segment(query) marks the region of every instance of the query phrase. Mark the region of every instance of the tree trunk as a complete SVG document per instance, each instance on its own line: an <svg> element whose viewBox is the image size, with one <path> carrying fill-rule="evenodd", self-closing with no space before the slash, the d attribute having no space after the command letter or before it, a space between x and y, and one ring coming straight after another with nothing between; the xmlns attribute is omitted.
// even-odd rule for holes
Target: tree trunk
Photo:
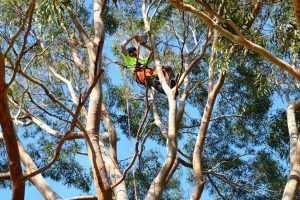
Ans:
<svg viewBox="0 0 300 200"><path fill-rule="evenodd" d="M112 194L110 186L108 183L106 175L106 171L102 156L100 151L99 142L99 127L101 112L101 102L102 98L101 91L101 85L99 81L90 95L90 99L88 113L87 125L86 130L87 128L87 146L88 154L92 168L93 173L95 182L97 195L99 200L107 200L112 199Z"/></svg>
<svg viewBox="0 0 300 200"><path fill-rule="evenodd" d="M100 148L102 155L103 159L105 162L105 167L110 175L110 176L112 183L113 184L114 184L119 180L122 178L122 173L120 169L119 168L118 164L116 164L113 160L106 152L104 144L100 141ZM115 187L113 189L115 196L116 199L129 200L127 193L127 189L125 183L125 181L123 181Z"/></svg>
<svg viewBox="0 0 300 200"><path fill-rule="evenodd" d="M161 195L167 184L168 176L172 173L173 173L172 169L176 158L177 148L177 143L176 122L176 101L174 97L170 96L168 99L169 103L169 123L168 127L167 144L167 157L163 165L155 179L153 181L148 192L146 198L145 196L145 200L154 200L161 199Z"/></svg>
<svg viewBox="0 0 300 200"><path fill-rule="evenodd" d="M12 184L12 199L15 200L20 199L24 199L25 187L25 183L22 181L20 181L22 177L22 169L20 161L20 157L17 143L17 139L15 130L11 116L8 103L7 90L7 86L5 83L5 67L4 56L0 50L0 122L3 134L3 136L9 161L9 168L11 176Z"/></svg>
<svg viewBox="0 0 300 200"><path fill-rule="evenodd" d="M286 185L284 191L282 199L285 200L291 200L295 199L297 190L299 185L300 177L300 139L298 133L296 117L296 110L300 105L300 99L297 100L297 101L290 103L287 109L287 118L288 128L290 140L290 168L291 168L289 177Z"/></svg>
<svg viewBox="0 0 300 200"><path fill-rule="evenodd" d="M112 190L106 176L107 174L104 163L99 144L99 128L101 115L102 95L102 89L101 82L100 79L93 89L90 95L86 131L87 129L87 139L86 137L88 154L92 168L97 194L99 200L108 200L112 199ZM106 3L106 0L94 0L94 26L95 36L93 41L89 42L88 46L89 64L89 84L92 84L96 79L101 70L100 68L101 64L102 50L103 48L105 31L103 19L103 14Z"/></svg>
<svg viewBox="0 0 300 200"><path fill-rule="evenodd" d="M122 178L122 174L120 169L119 166L117 158L117 134L115 128L104 103L103 101L102 103L102 116L109 134L110 154L111 155L107 155L104 145L103 145L100 140L100 146L102 155L105 162L105 165L108 172L109 172L112 183L112 184L116 183L116 181L121 179ZM128 200L127 189L125 183L125 181L123 181L113 189L114 191L115 196L117 199Z"/></svg>
<svg viewBox="0 0 300 200"><path fill-rule="evenodd" d="M205 182L203 174L202 163L202 154L204 147L205 139L209 124L215 101L220 89L223 84L225 79L225 74L221 73L219 76L219 80L214 89L210 92L209 91L207 103L205 108L200 126L200 129L197 138L193 154L193 170L195 175L194 186L194 190L193 194L191 198L192 200L196 200L200 199L202 193L204 188L204 182Z"/></svg>

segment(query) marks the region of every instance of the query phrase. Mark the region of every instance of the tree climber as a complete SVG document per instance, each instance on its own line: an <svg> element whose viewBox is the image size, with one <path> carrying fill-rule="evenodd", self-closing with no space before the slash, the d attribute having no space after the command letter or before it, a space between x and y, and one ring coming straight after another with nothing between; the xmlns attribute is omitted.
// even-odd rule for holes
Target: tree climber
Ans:
<svg viewBox="0 0 300 200"><path fill-rule="evenodd" d="M165 93L159 81L157 73L155 67L149 67L148 64L153 61L153 54L151 53L149 57L145 58L140 57L140 45L151 51L151 47L146 44L146 35L141 36L137 35L134 36L124 41L121 45L121 52L123 56L126 67L133 72L133 77L137 83L144 85L148 84L148 86L152 86L153 87L160 92L164 94L166 94ZM169 83L169 84L172 89L174 87L176 83L174 79L174 74L171 68L169 67L164 67L163 65L163 71L164 75ZM134 47L131 47L126 49L126 47L134 38L138 43L138 48Z"/></svg>

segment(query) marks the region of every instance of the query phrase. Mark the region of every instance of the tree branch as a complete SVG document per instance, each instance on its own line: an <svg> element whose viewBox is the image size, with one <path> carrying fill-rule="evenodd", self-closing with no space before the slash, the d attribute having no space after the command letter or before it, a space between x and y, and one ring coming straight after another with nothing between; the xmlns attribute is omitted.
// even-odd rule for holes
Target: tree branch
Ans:
<svg viewBox="0 0 300 200"><path fill-rule="evenodd" d="M90 46L92 42L87 33L84 29L80 22L79 21L79 20L76 14L74 14L74 12L71 8L67 7L67 10L70 16L72 21L77 29L79 34L82 38L84 42L86 47L90 47Z"/></svg>
<svg viewBox="0 0 300 200"><path fill-rule="evenodd" d="M262 47L246 39L240 35L238 36L233 34L226 30L216 23L210 18L205 14L203 12L199 11L194 7L188 4L183 4L178 0L170 0L170 1L174 6L180 10L183 10L191 12L201 19L204 22L210 27L217 30L218 32L231 41L240 45L244 46L244 47L253 51L261 55L272 63L278 66L289 73L298 80L300 80L300 73L296 70L290 65L288 63L273 55L268 51Z"/></svg>
<svg viewBox="0 0 300 200"><path fill-rule="evenodd" d="M77 121L78 121L77 119L81 111L81 109L84 104L88 98L88 96L92 91L98 82L98 81L102 74L102 71L100 72L96 78L93 83L90 87L87 93L87 95L79 104L74 115L73 114L73 119L72 121L69 129L60 141L58 145L57 146L56 151L54 156L48 164L32 173L22 178L22 180L26 180L34 176L43 172L49 168L55 163L58 158L60 154L60 150L61 150L64 143L67 139L68 136L72 133ZM86 131L85 134L87 134Z"/></svg>
<svg viewBox="0 0 300 200"><path fill-rule="evenodd" d="M226 199L221 193L219 189L215 183L214 182L212 178L208 175L207 176L208 178L211 183L217 192L220 197L224 200L226 200Z"/></svg>
<svg viewBox="0 0 300 200"><path fill-rule="evenodd" d="M148 105L145 112L142 122L136 134L135 151L135 153L130 163L126 168L123 173L123 175L121 179L116 182L116 183L111 186L113 188L120 184L125 178L127 174L127 173L133 165L139 153L139 141L143 128L144 125L150 109L150 106Z"/></svg>
<svg viewBox="0 0 300 200"><path fill-rule="evenodd" d="M256 192L261 191L266 191L275 193L279 193L279 191L269 190L261 188L250 186L252 185L246 184L239 184L236 182L230 180L223 174L212 171L208 172L205 172L205 174L209 174L219 179L233 187L237 189L248 191Z"/></svg>
<svg viewBox="0 0 300 200"><path fill-rule="evenodd" d="M27 40L29 33L30 30L32 25L33 15L35 7L35 1L32 1L29 8L29 18L28 27L24 35L22 46L20 52L14 65L13 74L10 79L10 80L6 87L9 88L9 87L13 82L16 76L18 70L20 66L20 63L24 55L25 47L26 49Z"/></svg>
<svg viewBox="0 0 300 200"><path fill-rule="evenodd" d="M7 173L0 173L0 181L6 180L10 180L11 178L10 172L5 172Z"/></svg>
<svg viewBox="0 0 300 200"><path fill-rule="evenodd" d="M226 118L231 117L243 117L243 115L233 114L229 115L224 115L213 118L210 119L210 121L213 121Z"/></svg>
<svg viewBox="0 0 300 200"><path fill-rule="evenodd" d="M95 200L99 199L95 196L80 196L78 197L74 197L66 199L67 200Z"/></svg>
<svg viewBox="0 0 300 200"><path fill-rule="evenodd" d="M14 35L7 48L5 52L4 53L4 57L6 57L8 53L15 43L20 34L23 32L26 24L27 19L32 17L33 12L34 10L35 4L35 0L33 0L29 6L29 7L25 15L25 17L22 21L22 24L20 28L16 34ZM30 22L31 24L31 19Z"/></svg>

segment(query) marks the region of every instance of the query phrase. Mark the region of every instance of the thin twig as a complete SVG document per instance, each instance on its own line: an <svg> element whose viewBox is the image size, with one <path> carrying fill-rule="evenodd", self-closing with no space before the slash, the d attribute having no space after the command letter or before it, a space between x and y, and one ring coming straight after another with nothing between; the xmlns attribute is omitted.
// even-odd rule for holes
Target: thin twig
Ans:
<svg viewBox="0 0 300 200"><path fill-rule="evenodd" d="M224 115L213 118L210 119L210 121L213 121L226 118L231 117L243 117L243 115L239 114L232 114L230 115Z"/></svg>
<svg viewBox="0 0 300 200"><path fill-rule="evenodd" d="M223 200L227 200L226 199L221 193L219 189L216 185L212 179L208 174L207 176L208 178L211 183L219 195Z"/></svg>
<svg viewBox="0 0 300 200"><path fill-rule="evenodd" d="M150 106L147 106L145 114L142 122L137 132L136 137L135 149L135 153L130 163L126 168L123 173L123 175L121 179L111 186L112 190L114 188L122 182L125 178L127 174L127 173L133 165L138 155L139 151L138 147L139 145L139 140L141 133L143 127L149 112L150 108Z"/></svg>
<svg viewBox="0 0 300 200"><path fill-rule="evenodd" d="M31 18L34 10L35 5L35 1L33 0L26 13L25 17L22 22L22 24L19 30L12 39L11 42L10 42L8 47L4 53L4 58L6 58L8 53L13 46L16 41L16 40L23 31L25 27L26 23L26 21L28 17Z"/></svg>
<svg viewBox="0 0 300 200"><path fill-rule="evenodd" d="M23 40L23 42L20 53L14 65L14 68L13 73L10 80L6 86L5 90L6 89L10 88L9 87L13 82L15 78L20 65L22 59L25 54L24 53L27 42L27 40L32 24L33 15L35 7L35 1L32 1L32 2L29 8L29 22L28 27L25 33Z"/></svg>
<svg viewBox="0 0 300 200"><path fill-rule="evenodd" d="M71 125L69 129L60 141L56 148L56 151L54 156L48 164L34 172L22 178L21 180L25 181L34 176L43 172L48 169L55 163L58 158L60 154L60 150L61 150L64 143L67 139L68 135L69 135L72 133L75 126L78 120L76 119L78 118L81 111L81 109L84 105L89 95L97 84L101 76L103 71L100 71L100 72L91 85L87 93L87 96L80 101L76 110L75 114L73 115L73 119L71 123ZM87 134L85 130L85 134Z"/></svg>

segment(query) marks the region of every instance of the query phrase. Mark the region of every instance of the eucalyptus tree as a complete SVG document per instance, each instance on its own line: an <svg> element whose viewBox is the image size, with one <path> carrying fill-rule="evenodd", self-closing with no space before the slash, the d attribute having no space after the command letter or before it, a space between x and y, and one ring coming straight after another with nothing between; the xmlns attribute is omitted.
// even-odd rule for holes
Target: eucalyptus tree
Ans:
<svg viewBox="0 0 300 200"><path fill-rule="evenodd" d="M176 118L176 139L185 145L187 149L194 151L194 159L192 159L192 153L189 155L182 154L183 149L178 150L179 154L176 158L165 156L170 160L174 159L174 168L177 164L177 159L184 167L195 167L194 171L197 178L195 188L196 190L201 189L197 193L194 198L199 198L206 182L198 179L205 176L214 177L210 179L212 190L216 190L222 197L222 190L220 193L214 179L219 178L218 183L223 181L229 185L233 192L229 194L236 198L241 196L240 193L234 194L234 190L238 189L240 191L246 190L255 191L255 187L250 187L250 185L237 184L224 175L230 169L226 167L222 173L217 173L211 169L214 164L221 165L222 161L205 166L205 169L201 169L201 165L207 165L196 160L202 156L209 121L216 121L232 117L240 118L243 120L228 120L227 124L234 126L234 124L240 124L240 129L236 129L234 133L244 135L243 130L249 132L250 126L245 127L241 125L245 120L244 111L246 115L251 112L250 105L248 109L244 106L242 101L237 101L237 97L242 90L246 98L252 98L249 103L258 103L264 98L270 98L269 93L261 97L257 95L254 100L253 93L258 89L266 89L266 84L260 83L257 85L251 85L252 78L248 83L243 76L248 78L252 76L261 76L266 77L266 74L261 74L258 67L255 73L250 73L241 66L238 73L234 69L240 65L251 64L258 65L264 62L262 59L253 62L245 60L245 57L254 58L253 54L241 51L241 49L220 37L218 32L212 30L196 18L185 12L181 13L176 11L167 4L143 3L143 11L141 14L133 5L133 10L130 10L130 4L126 1L126 12L136 14L124 23L125 24L132 20L134 24L125 29L121 27L122 33L127 30L128 34L134 34L133 29L139 32L143 31L138 16L143 14L145 29L150 35L157 66L162 62L167 64L171 63L177 69L178 77L178 84L181 85L184 81L184 86L181 86L180 101ZM189 141L180 132L186 132L184 127L188 127L193 128L200 122L199 118L187 117L189 112L185 107L191 105L203 112L202 123L199 129L198 139L195 147L193 147L193 135ZM248 13L242 13L246 24L243 32L247 32L250 28L262 7L262 0L253 5L249 5ZM223 159L229 163L228 158L235 160L237 171L247 165L247 162L243 163L239 158L247 139L244 144L241 140L238 148L233 146L231 151L226 151L228 157ZM163 179L163 173L159 173L153 184L155 188L155 192L151 191L151 186L146 199L159 198L163 186L159 184ZM225 76L230 76L229 86L226 87L217 101L221 107L217 107L216 117L212 117L212 109L217 98L216 97L224 83ZM268 110L271 105L270 100L266 100L261 113L256 115L261 117L265 116ZM223 151L230 147L230 144L234 145L234 138L232 138L231 143L220 142L220 146ZM221 13L232 14L226 8L226 4L218 2L221 6L218 12ZM163 136L166 137L166 141L171 140L168 134L164 135L164 129L160 128ZM253 146L246 155L251 154L256 155ZM215 82L214 76L219 72L219 81ZM162 170L168 169L168 160L166 159L165 166ZM263 19L257 26L264 26L265 22ZM236 80L240 77L244 81L240 84ZM182 160L182 155L190 160L187 162ZM252 117L248 124L255 124ZM169 117L168 129L172 128ZM207 152L216 152L211 147ZM250 174L255 178L254 170L248 174ZM260 127L257 123L256 129L257 133ZM189 163L192 160L196 162L196 165ZM137 2L132 3L136 6L140 4ZM237 62L234 58L236 57L240 58ZM244 86L250 90L243 90ZM155 9L156 4L161 6ZM225 19L216 19L220 22ZM238 176L236 172L231 175ZM211 10L210 5L205 5ZM218 155L224 155L220 151ZM163 19L161 13L165 14ZM227 110L232 113L228 115ZM257 196L262 195L262 193L258 193ZM117 34L118 39L121 34ZM217 131L212 128L212 132ZM256 143L256 147L261 144ZM245 181L250 180L245 177ZM255 194L250 192L250 196ZM206 95L209 90L208 98ZM231 95L225 95L230 92ZM204 103L207 98L207 104ZM212 147L217 144L211 144ZM225 128L230 130L226 125ZM235 106L233 102L237 102ZM218 131L220 135L222 131ZM247 140L251 140L250 136ZM224 129L224 134L227 133ZM171 147L169 152L172 152Z"/></svg>
<svg viewBox="0 0 300 200"><path fill-rule="evenodd" d="M288 20L283 22L282 19L288 19L284 16L292 16L289 14L294 12L291 6L290 2L260 2L274 10L275 15L270 15L271 26L275 30L283 26L289 26L292 33L284 47L280 50L276 51L272 43L273 42L267 43L273 50L268 51L263 47L266 45L259 45L247 39L243 32L243 21L238 19L220 15L206 3L202 1L195 1L198 3L192 4L187 4L176 1L170 1L178 9L190 12L201 19L209 26L217 30L218 32L229 40L261 55L266 59L275 65L279 66L283 70L287 72L294 82L299 80L299 73L296 68L297 58L297 54L294 50L298 48L296 42L299 34L293 24L295 24L295 20L292 21ZM289 95L287 93L287 101L289 105L287 110L287 114L290 136L291 168L290 177L283 195L283 199L291 199L295 198L298 183L296 162L297 154L296 153L298 136L295 126L295 111L297 108L297 101L294 102L289 99ZM218 21L226 23L227 27L222 26L217 24ZM279 42L280 38L274 38L275 42L273 44ZM280 79L282 75L280 73L275 79ZM293 86L289 86L288 93L295 85ZM296 14L297 12L297 4L295 4ZM284 59L291 63L289 65ZM245 4L240 4L240 6L245 6ZM279 21L284 23L280 24L279 25ZM285 37L284 33L281 37ZM285 50L285 54L281 52ZM288 75L284 74L285 78ZM194 194L199 198L198 197L197 193ZM230 29L227 29L229 25Z"/></svg>
<svg viewBox="0 0 300 200"><path fill-rule="evenodd" d="M213 197L220 199L278 199L284 191L286 152L276 141L286 147L288 141L278 129L293 135L297 132L296 121L298 103L296 86L299 76L296 66L298 59L298 35L291 2L271 2L260 0L254 2L236 1L128 1L94 1L92 12L83 1L45 0L36 3L27 1L1 2L1 52L0 56L1 74L1 101L6 105L5 116L9 116L7 104L9 100L12 118L1 118L1 125L10 124L9 130L1 127L6 148L1 148L1 155L5 149L9 159L18 165L9 166L3 156L0 165L2 172L1 179L12 179L13 187L24 191L23 183L29 179L41 192L45 199L57 199L61 198L43 178L48 177L88 193L93 177L96 190L95 196L76 197L90 199L199 199L204 189L209 190ZM138 87L123 67L119 46L125 38L146 32L153 53L158 76L166 95L156 93L152 88ZM295 189L291 190L289 184L297 185L299 179L292 179L297 172L297 154L293 153L296 148L298 138L291 137L291 177L284 196L291 198L296 195ZM288 123L284 122L282 113L271 114L275 93L284 94L289 104ZM175 88L170 88L162 72L163 65L172 66L177 75ZM109 74L111 64L117 64L124 73L122 83L114 84L114 74ZM119 145L128 140L131 144L132 157L122 160L121 152L130 150ZM89 156L92 177L79 161L78 156ZM105 36L113 38L112 48L104 41ZM195 187L191 196L186 188L187 183ZM104 50L113 51L115 55L103 54ZM11 77L9 82L5 85L5 77ZM3 181L2 186L7 186L7 181ZM24 167L23 176L20 160Z"/></svg>
<svg viewBox="0 0 300 200"><path fill-rule="evenodd" d="M39 138L33 137L40 142L40 148L46 150L43 156L32 143L32 153L35 158L40 158L38 169L24 149L20 141L15 138L8 139L6 128L2 128L3 134L8 155L13 154L17 156L10 158L20 160L17 155L20 151L21 158L27 169L25 174L20 177L20 165L14 164L16 169L11 168L10 171L14 187L24 189L24 182L29 179L38 187L46 199L61 199L48 186L43 179L43 185L39 181L33 181L41 173L48 170L45 174L56 180L65 179L67 184L74 185L84 190L89 190L90 179L86 171L78 175L74 170L83 171L83 167L76 162L72 156L82 145L73 141L63 148L65 153L59 153L67 139L85 138L94 178L98 199L112 199L111 185L107 181L107 175L100 149L102 148L99 135L99 127L102 107L102 93L101 78L103 71L101 62L105 31L104 20L106 1L93 1L94 17L93 33L89 35L86 29L91 27L84 27L75 12L81 12L83 17L90 22L89 17L83 15L89 13L84 7L83 2L51 1L32 2L30 8L25 17L23 8L30 2L18 1L12 2L6 1L2 3L4 8L10 8L4 12L4 19L10 16L9 12L13 11L19 14L9 23L3 27L1 37L6 43L2 46L5 50L1 65L1 69L11 75L12 79L5 87L4 93L9 93L10 103L16 108L11 110L14 114L14 120L16 124L27 126L35 124L34 128L29 129L26 135L32 131L43 134ZM70 179L63 175L66 167L70 167L67 173L76 175ZM22 192L15 191L13 197L19 192L20 197L14 197L23 199ZM17 20L23 19L19 32L17 31L20 24ZM48 169L54 164L57 170ZM19 175L11 174L19 169ZM47 133L54 138L49 138L43 133ZM84 108L88 99L88 110ZM120 197L125 194L116 192ZM11 142L15 142L14 146L9 146ZM119 184L117 191L123 185ZM5 125L7 120L0 124ZM10 34L16 32L14 37ZM15 147L18 141L19 147ZM18 163L12 160L9 162ZM68 52L67 47L71 47ZM87 84L83 84L85 79ZM11 138L15 135L11 133ZM112 162L117 162L110 158ZM85 58L80 59L81 55ZM19 93L22 97L18 98ZM79 131L82 133L73 133Z"/></svg>

